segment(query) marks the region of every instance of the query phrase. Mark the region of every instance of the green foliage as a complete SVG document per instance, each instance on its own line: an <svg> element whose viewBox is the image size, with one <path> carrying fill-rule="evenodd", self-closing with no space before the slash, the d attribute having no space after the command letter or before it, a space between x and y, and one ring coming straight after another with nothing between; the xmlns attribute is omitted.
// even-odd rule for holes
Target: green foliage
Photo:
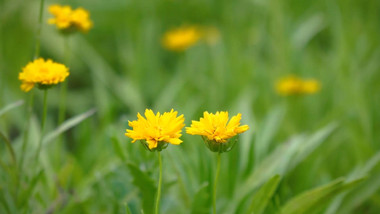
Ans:
<svg viewBox="0 0 380 214"><path fill-rule="evenodd" d="M162 112L174 109L185 116L187 126L202 115L203 111L229 111L231 115L242 112L242 124L250 125L250 130L240 135L238 141L231 151L222 154L220 176L218 183L217 207L218 213L312 213L341 214L360 213L377 214L380 209L380 131L380 83L380 38L380 1L335 0L331 1L271 0L239 1L213 0L172 1L164 0L129 1L117 0L102 1L84 0L63 2L74 7L82 7L90 11L94 26L87 34L76 34L66 38L69 50L65 50L65 39L46 20L51 17L47 10L47 5L63 1L46 1L41 34L41 56L65 63L68 53L70 58L65 122L59 123L60 86L49 89L48 112L40 159L35 159L40 131L43 94L37 88L26 94L19 89L18 73L33 58L40 0L6 0L0 2L0 213L142 213L149 214L153 212L157 186L158 170L155 154L147 151L138 143L133 144L123 135L129 123L147 108ZM163 152L163 181L160 213L212 213L212 186L216 167L215 155L208 150L200 137L186 135L183 129L182 144L178 146L169 145ZM162 35L168 30L183 25L197 25L205 29L214 28L220 34L213 43L204 39L184 52L170 52L161 46ZM277 94L274 87L277 80L290 74L317 79L321 84L321 91L315 95L283 97Z"/></svg>
<svg viewBox="0 0 380 214"><path fill-rule="evenodd" d="M264 184L255 194L250 205L248 213L259 214L263 213L269 202L273 196L277 188L280 181L280 175L276 175L273 177Z"/></svg>
<svg viewBox="0 0 380 214"><path fill-rule="evenodd" d="M155 199L155 194L157 190L154 180L151 179L146 173L142 171L135 165L131 163L127 163L127 165L130 171L133 178L133 184L138 188L141 193L142 203L142 207L144 211L144 213L153 213L154 209Z"/></svg>
<svg viewBox="0 0 380 214"><path fill-rule="evenodd" d="M341 192L355 185L363 180L362 178L349 182L345 182L344 179L338 179L330 183L318 188L313 189L294 197L283 206L280 213L298 214L305 213L318 213L325 203L329 201Z"/></svg>

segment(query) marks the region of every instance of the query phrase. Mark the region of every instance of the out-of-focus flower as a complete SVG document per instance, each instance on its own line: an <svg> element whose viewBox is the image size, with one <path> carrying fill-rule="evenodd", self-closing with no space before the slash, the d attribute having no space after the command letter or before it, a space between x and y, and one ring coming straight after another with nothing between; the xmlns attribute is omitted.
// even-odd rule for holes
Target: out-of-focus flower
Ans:
<svg viewBox="0 0 380 214"><path fill-rule="evenodd" d="M276 84L276 90L278 94L285 96L293 95L312 94L317 93L320 89L320 84L318 80L312 79L304 80L298 77L294 76L290 76L280 79Z"/></svg>
<svg viewBox="0 0 380 214"><path fill-rule="evenodd" d="M138 113L137 116L138 119L133 121L129 121L129 126L132 127L132 130L127 129L125 135L133 139L132 144L139 139L151 152L156 150L160 151L167 147L168 143L178 145L182 143L182 140L178 139L182 136L181 134L181 130L184 126L184 118L183 114L177 117L177 111L172 110L161 115L158 111L156 116L151 109L145 109L145 118Z"/></svg>
<svg viewBox="0 0 380 214"><path fill-rule="evenodd" d="M240 126L241 115L240 113L232 117L228 123L228 112L219 111L215 114L206 112L203 113L203 117L198 121L193 120L191 126L186 128L186 133L193 135L201 135L205 142L207 147L212 151L217 152L225 152L230 150L236 141L231 141L230 139L248 130L250 126L246 125Z"/></svg>
<svg viewBox="0 0 380 214"><path fill-rule="evenodd" d="M173 51L183 51L187 49L197 43L201 37L201 32L197 27L193 26L189 26L185 27L182 27L175 29L169 31L165 33L162 39L162 45L167 49Z"/></svg>
<svg viewBox="0 0 380 214"><path fill-rule="evenodd" d="M69 74L68 69L64 64L56 63L49 59L45 61L42 57L27 64L22 70L19 74L18 78L22 81L21 88L23 91L28 92L37 84L40 89L46 89L52 86L64 81Z"/></svg>
<svg viewBox="0 0 380 214"><path fill-rule="evenodd" d="M78 8L74 10L69 6L65 5L66 6L56 5L51 5L49 8L49 12L55 17L48 20L49 25L50 24L55 24L59 30L60 30L64 33L70 33L78 31L85 32L86 32L91 28L93 24L89 16L90 16L88 11L82 8Z"/></svg>

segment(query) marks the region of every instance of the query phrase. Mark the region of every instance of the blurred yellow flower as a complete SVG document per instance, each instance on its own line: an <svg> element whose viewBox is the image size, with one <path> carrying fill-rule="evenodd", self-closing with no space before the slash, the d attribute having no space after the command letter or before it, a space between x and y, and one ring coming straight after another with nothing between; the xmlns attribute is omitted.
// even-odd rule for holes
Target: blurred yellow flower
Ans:
<svg viewBox="0 0 380 214"><path fill-rule="evenodd" d="M228 112L219 111L215 114L206 112L205 111L202 118L200 118L200 121L192 121L191 127L186 127L186 133L193 135L199 135L207 137L208 140L214 141L218 143L225 143L231 138L235 136L248 130L250 126L246 125L240 126L241 115L240 113L232 117L228 123Z"/></svg>
<svg viewBox="0 0 380 214"><path fill-rule="evenodd" d="M55 17L48 20L49 25L50 24L55 24L59 30L61 30L66 33L74 32L78 30L83 32L87 32L92 26L92 22L89 18L89 12L86 10L82 8L78 8L74 10L69 6L53 5L52 4L49 8L49 12Z"/></svg>
<svg viewBox="0 0 380 214"><path fill-rule="evenodd" d="M165 48L172 51L184 51L198 42L201 36L201 32L198 28L193 26L188 26L190 27L182 27L169 31L165 33L162 39L162 43Z"/></svg>
<svg viewBox="0 0 380 214"><path fill-rule="evenodd" d="M184 126L184 118L183 114L177 117L177 111L172 110L161 115L158 111L156 116L151 109L145 109L145 115L146 119L138 113L137 116L138 119L134 121L129 121L129 126L132 127L132 130L127 129L125 135L133 139L132 144L137 140L142 140L142 143L148 147L150 151L156 150L160 151L167 146L167 143L178 145L182 143L182 140L178 139L182 136L181 134L181 130Z"/></svg>
<svg viewBox="0 0 380 214"><path fill-rule="evenodd" d="M49 59L45 61L42 57L27 64L22 70L19 74L19 78L22 82L21 89L26 92L30 91L36 83L41 88L47 88L57 84L64 81L69 74L68 69L64 64L56 63Z"/></svg>
<svg viewBox="0 0 380 214"><path fill-rule="evenodd" d="M294 76L290 76L279 80L276 84L276 90L279 94L284 96L295 95L308 94L312 94L317 93L320 89L320 83L316 80L312 79L308 80L304 80L298 77Z"/></svg>

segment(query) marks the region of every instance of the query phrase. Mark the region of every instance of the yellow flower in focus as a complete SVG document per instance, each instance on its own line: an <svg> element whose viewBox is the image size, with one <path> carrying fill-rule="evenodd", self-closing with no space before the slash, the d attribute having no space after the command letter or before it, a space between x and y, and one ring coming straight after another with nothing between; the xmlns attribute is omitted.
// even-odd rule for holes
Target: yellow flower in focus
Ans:
<svg viewBox="0 0 380 214"><path fill-rule="evenodd" d="M45 89L64 81L69 74L68 69L64 64L56 63L49 59L45 61L42 57L27 64L22 70L19 74L18 79L22 81L21 89L26 92L30 91L36 83L41 88Z"/></svg>
<svg viewBox="0 0 380 214"><path fill-rule="evenodd" d="M182 27L169 31L165 33L162 39L162 43L165 48L172 51L184 51L198 42L201 36L201 34L200 30L193 26L189 27Z"/></svg>
<svg viewBox="0 0 380 214"><path fill-rule="evenodd" d="M184 118L183 114L177 117L177 111L172 110L161 115L158 111L156 116L151 109L145 109L145 118L138 113L137 116L138 119L134 121L129 121L129 126L132 127L132 130L127 129L125 135L133 139L132 143L138 140L142 140L142 143L148 147L152 151L157 150L161 151L163 149L167 147L167 143L178 145L182 143L182 140L178 139L182 136L181 134L181 130L184 126Z"/></svg>
<svg viewBox="0 0 380 214"><path fill-rule="evenodd" d="M89 17L89 12L86 10L82 8L78 8L74 10L69 6L53 5L52 4L49 8L49 12L55 17L48 20L49 25L50 24L55 24L59 30L63 31L65 33L69 33L74 32L78 30L83 32L87 32L92 26L92 22Z"/></svg>
<svg viewBox="0 0 380 214"><path fill-rule="evenodd" d="M317 93L320 89L320 83L316 80L312 79L310 80L304 80L295 76L290 76L279 80L276 85L276 90L279 94L284 96L295 95L308 94L312 94Z"/></svg>
<svg viewBox="0 0 380 214"><path fill-rule="evenodd" d="M191 127L186 127L186 133L193 135L199 135L207 137L208 140L214 141L218 143L225 143L231 138L235 136L248 130L250 126L246 125L240 126L241 115L240 113L232 117L228 123L228 112L216 112L216 114L208 113L207 111L203 113L203 118L200 118L200 121L192 121Z"/></svg>

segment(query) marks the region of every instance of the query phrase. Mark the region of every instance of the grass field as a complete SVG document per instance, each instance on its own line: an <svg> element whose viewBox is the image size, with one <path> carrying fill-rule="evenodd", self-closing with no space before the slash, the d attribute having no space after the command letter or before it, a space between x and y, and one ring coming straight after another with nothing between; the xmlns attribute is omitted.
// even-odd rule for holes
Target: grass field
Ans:
<svg viewBox="0 0 380 214"><path fill-rule="evenodd" d="M40 0L0 0L0 213L154 213L159 173L156 152L149 152L139 143L133 144L124 134L129 121L136 120L138 112L143 114L146 108L163 113L173 109L184 115L186 128L205 112L228 111L231 116L242 113L242 122L251 128L241 135L231 152L221 153L221 165L216 197L216 213L279 213L284 214L313 213L336 214L360 213L377 214L380 208L380 0L325 0L319 1L241 0L237 1L217 0L147 0L143 1L119 0L44 1L40 40L38 35ZM163 164L163 181L159 213L212 213L212 195L218 155L208 150L201 137L189 135L182 129L182 145L171 145L161 152ZM40 41L40 57L66 64L70 73L65 82L48 90L46 124L41 130L44 92L36 88L29 92L22 92L18 76L23 67L33 60L38 41ZM65 37L58 32L55 26L46 22L52 16L48 11L48 6L55 3L86 8L94 25L87 33L76 33ZM204 31L204 38L185 50L172 52L163 46L162 39L166 32L184 26L196 26ZM317 93L286 96L278 94L275 87L277 81L290 75L317 80L321 87ZM64 123L58 116L65 105ZM66 83L67 87L66 99L61 94Z"/></svg>

